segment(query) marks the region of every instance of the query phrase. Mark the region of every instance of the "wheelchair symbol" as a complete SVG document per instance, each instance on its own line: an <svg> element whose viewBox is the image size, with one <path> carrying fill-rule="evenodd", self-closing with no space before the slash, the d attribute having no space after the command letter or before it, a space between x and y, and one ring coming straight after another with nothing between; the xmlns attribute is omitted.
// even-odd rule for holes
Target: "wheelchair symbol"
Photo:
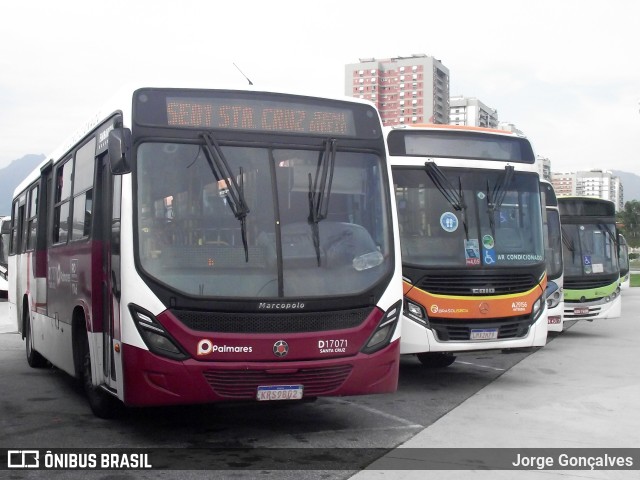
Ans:
<svg viewBox="0 0 640 480"><path fill-rule="evenodd" d="M584 256L583 261L584 265L591 265L591 257L589 256Z"/></svg>
<svg viewBox="0 0 640 480"><path fill-rule="evenodd" d="M484 262L486 265L490 265L495 263L495 260L491 254L489 250L485 250L484 255Z"/></svg>

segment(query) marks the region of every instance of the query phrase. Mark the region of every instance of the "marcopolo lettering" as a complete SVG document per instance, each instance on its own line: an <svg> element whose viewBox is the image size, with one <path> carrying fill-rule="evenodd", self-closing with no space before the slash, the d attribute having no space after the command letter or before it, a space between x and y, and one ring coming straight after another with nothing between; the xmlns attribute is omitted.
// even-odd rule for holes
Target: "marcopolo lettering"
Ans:
<svg viewBox="0 0 640 480"><path fill-rule="evenodd" d="M260 302L258 305L258 309L270 309L285 310L304 309L305 305L303 302L284 303L280 302Z"/></svg>

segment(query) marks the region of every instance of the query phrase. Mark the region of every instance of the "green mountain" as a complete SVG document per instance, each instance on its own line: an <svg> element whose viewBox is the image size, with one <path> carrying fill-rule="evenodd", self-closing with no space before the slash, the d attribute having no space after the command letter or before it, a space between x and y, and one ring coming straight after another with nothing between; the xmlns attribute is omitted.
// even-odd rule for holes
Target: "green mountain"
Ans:
<svg viewBox="0 0 640 480"><path fill-rule="evenodd" d="M13 194L15 189L26 176L44 160L45 156L41 154L39 155L30 154L16 160L0 170L0 215L10 215L11 211L11 206Z"/></svg>

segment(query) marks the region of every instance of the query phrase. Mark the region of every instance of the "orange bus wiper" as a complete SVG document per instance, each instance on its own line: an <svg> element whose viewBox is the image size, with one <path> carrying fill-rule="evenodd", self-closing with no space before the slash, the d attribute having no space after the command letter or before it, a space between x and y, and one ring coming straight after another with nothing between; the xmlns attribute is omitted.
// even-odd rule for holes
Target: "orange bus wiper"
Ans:
<svg viewBox="0 0 640 480"><path fill-rule="evenodd" d="M456 191L445 175L435 163L436 162L425 162L425 171L436 187L440 192L456 211L461 211L462 221L465 233L465 237L468 241L468 226L466 216L467 205L465 201L463 189L461 183L461 177L458 177L458 190Z"/></svg>
<svg viewBox="0 0 640 480"><path fill-rule="evenodd" d="M210 168L214 176L218 182L223 181L228 189L228 196L230 200L228 204L235 217L240 221L242 241L245 253L245 261L248 262L248 244L246 232L246 216L250 211L244 197L243 171L241 166L239 170L240 180L239 186L235 178L231 169L219 145L211 133L202 133L201 135L205 143L204 153Z"/></svg>
<svg viewBox="0 0 640 480"><path fill-rule="evenodd" d="M510 165L506 165L505 171L500 179L494 187L491 193L488 180L487 181L487 201L490 225L492 234L495 238L495 218L494 220L495 211L499 209L504 201L508 187L514 174L514 167Z"/></svg>

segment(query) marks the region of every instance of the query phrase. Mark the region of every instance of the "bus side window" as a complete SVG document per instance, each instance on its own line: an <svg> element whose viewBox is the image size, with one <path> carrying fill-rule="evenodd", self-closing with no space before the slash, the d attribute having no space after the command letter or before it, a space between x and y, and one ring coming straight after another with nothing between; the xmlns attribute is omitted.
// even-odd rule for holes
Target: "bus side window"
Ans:
<svg viewBox="0 0 640 480"><path fill-rule="evenodd" d="M66 243L68 238L69 228L69 213L71 189L71 183L73 162L70 157L64 163L57 166L55 176L56 180L55 189L54 209L53 230L53 235L52 240L54 244Z"/></svg>
<svg viewBox="0 0 640 480"><path fill-rule="evenodd" d="M24 193L14 202L13 219L12 227L11 246L10 246L12 254L19 254L25 252L25 230L26 226L25 224L26 204L25 206L26 198L26 193Z"/></svg>
<svg viewBox="0 0 640 480"><path fill-rule="evenodd" d="M29 191L28 204L29 210L27 214L28 221L27 222L27 227L26 250L33 250L36 246L36 237L38 216L37 218L38 210L38 196L39 190L37 185Z"/></svg>
<svg viewBox="0 0 640 480"><path fill-rule="evenodd" d="M93 203L93 189L95 165L95 145L96 141L94 137L77 151L75 161L75 169L73 179L73 214L71 236L71 240L88 237L91 230L91 222Z"/></svg>

